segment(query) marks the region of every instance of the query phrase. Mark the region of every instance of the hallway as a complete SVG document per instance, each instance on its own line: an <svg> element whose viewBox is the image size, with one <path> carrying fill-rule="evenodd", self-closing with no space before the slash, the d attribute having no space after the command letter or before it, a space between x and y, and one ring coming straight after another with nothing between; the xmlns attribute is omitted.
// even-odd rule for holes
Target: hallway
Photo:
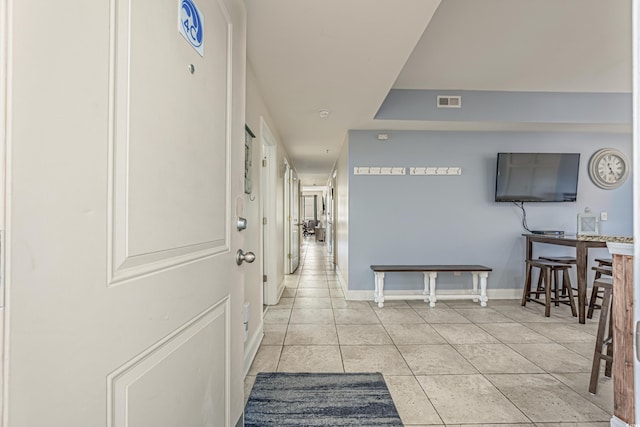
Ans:
<svg viewBox="0 0 640 427"><path fill-rule="evenodd" d="M264 338L244 383L246 399L258 372L382 372L404 424L415 426L486 426L607 427L613 411L613 382L601 375L597 396L587 392L597 319L588 320L587 325L580 325L571 315L568 307L553 307L551 318L544 318L541 306L530 304L524 309L517 300L490 300L487 309L469 301L444 301L431 308L422 301L389 301L382 310L370 301L346 301L338 277L326 252L324 244L305 238L301 251L301 264L295 275L285 276L286 288L279 304L268 309L264 319Z"/></svg>

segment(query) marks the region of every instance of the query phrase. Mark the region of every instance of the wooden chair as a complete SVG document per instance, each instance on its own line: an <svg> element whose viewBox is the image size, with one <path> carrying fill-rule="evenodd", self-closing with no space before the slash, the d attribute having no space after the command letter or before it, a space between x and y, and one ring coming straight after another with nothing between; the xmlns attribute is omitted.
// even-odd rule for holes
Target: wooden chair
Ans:
<svg viewBox="0 0 640 427"><path fill-rule="evenodd" d="M613 293L613 288L612 279L606 278L600 278L594 281L594 285L603 290L600 319L599 320L593 359L589 388L589 392L593 394L596 393L601 361L605 360L605 377L611 377L613 358L614 345L613 340L613 331L611 317L611 304ZM603 347L606 347L606 354L603 354ZM604 331L607 330L606 337Z"/></svg>
<svg viewBox="0 0 640 427"><path fill-rule="evenodd" d="M588 307L587 318L591 319L593 317L593 313L595 309L600 309L602 305L596 301L603 299L603 295L601 295L602 288L599 285L599 280L604 276L612 277L612 266L608 266L605 262L605 264L600 264L591 268L595 271L594 282L592 288L591 295Z"/></svg>
<svg viewBox="0 0 640 427"><path fill-rule="evenodd" d="M556 262L546 260L536 259L534 260L526 260L526 276L521 305L525 306L529 301L541 304L545 306L545 317L550 317L551 302L558 306L560 303L570 305L573 317L577 315L568 269L572 268L570 264ZM539 269L539 285L534 292L531 288L532 276L532 270L535 268ZM559 275L562 271L562 285L560 288ZM546 296L544 302L539 300L542 293ZM561 288L565 291L565 296L558 292ZM552 291L554 296L552 297Z"/></svg>

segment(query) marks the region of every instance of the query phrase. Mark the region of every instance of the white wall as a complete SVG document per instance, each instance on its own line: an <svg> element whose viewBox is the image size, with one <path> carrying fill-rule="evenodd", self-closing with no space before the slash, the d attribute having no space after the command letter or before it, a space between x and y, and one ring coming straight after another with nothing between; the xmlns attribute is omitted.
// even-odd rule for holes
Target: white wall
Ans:
<svg viewBox="0 0 640 427"><path fill-rule="evenodd" d="M349 144L348 139L346 139L336 163L336 185L334 197L336 201L335 206L336 210L334 214L334 224L336 228L335 235L335 245L337 265L338 269L342 276L345 289L348 289L349 251Z"/></svg>
<svg viewBox="0 0 640 427"><path fill-rule="evenodd" d="M268 126L276 141L275 158L277 172L276 195L276 204L277 210L275 218L268 218L276 222L276 243L270 250L270 255L277 266L275 278L269 278L279 284L283 283L284 271L284 240L283 181L282 166L287 155L277 128L263 97L256 77L250 64L247 62L247 88L246 123L256 136L253 141L253 190L252 195L245 195L245 213L249 226L245 232L245 251L253 251L258 259L252 264L245 264L245 302L249 302L250 306L249 338L245 344L245 364L250 363L254 356L263 334L263 328L262 261L264 257L262 246L262 220L263 214L260 209L261 187L261 144L262 138L260 122L262 118Z"/></svg>

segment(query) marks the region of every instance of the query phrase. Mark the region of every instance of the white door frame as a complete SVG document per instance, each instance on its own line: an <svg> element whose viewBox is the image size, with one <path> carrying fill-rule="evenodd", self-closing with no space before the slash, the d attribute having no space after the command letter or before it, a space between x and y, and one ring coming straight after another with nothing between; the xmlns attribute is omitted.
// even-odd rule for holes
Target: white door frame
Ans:
<svg viewBox="0 0 640 427"><path fill-rule="evenodd" d="M331 257L332 260L335 264L335 218L334 192L336 171L334 170L330 179L329 180L329 184L326 188L326 223L327 221L326 240L327 250Z"/></svg>
<svg viewBox="0 0 640 427"><path fill-rule="evenodd" d="M277 256L273 251L277 246L276 218L277 178L276 140L263 117L260 120L261 156L262 160L266 161L265 166L261 168L261 195L260 199L261 209L261 215L263 219L262 233L263 263L262 270L267 279L263 286L263 304L270 305L276 305L284 288L283 282L277 280Z"/></svg>
<svg viewBox="0 0 640 427"><path fill-rule="evenodd" d="M640 125L640 120L637 115L640 111L640 0L632 0L632 64L633 104L632 153L633 181L632 185L633 191L633 218L637 218L640 213L640 172ZM638 339L638 322L640 322L640 280L640 221L634 221L633 227L634 243L634 312L635 338ZM640 344L634 341L634 397L636 424L640 423L640 364L636 350Z"/></svg>
<svg viewBox="0 0 640 427"><path fill-rule="evenodd" d="M8 31L7 0L0 0L0 367L0 403L0 426L7 425L5 406L8 399L5 381L7 370L4 333L6 320L4 307L5 293L5 260L7 252L6 243L6 220L5 215L7 186L6 181L7 174L6 155L8 135L8 124L7 109L9 80L7 63L8 59L7 44Z"/></svg>
<svg viewBox="0 0 640 427"><path fill-rule="evenodd" d="M289 264L289 273L294 273L299 266L300 247L300 188L298 176L295 170L291 169L290 176L290 209L291 213L290 230L290 242L289 249L291 254L291 258Z"/></svg>
<svg viewBox="0 0 640 427"><path fill-rule="evenodd" d="M283 166L283 195L284 193L283 202L284 224L283 230L284 234L283 236L284 240L284 255L283 253L284 270L285 274L290 274L290 260L291 252L290 248L291 238L291 220L292 216L291 211L291 187L289 182L291 178L291 168L286 158L284 159Z"/></svg>
<svg viewBox="0 0 640 427"><path fill-rule="evenodd" d="M337 170L332 171L331 186L331 207L332 229L332 244L332 260L334 265L337 265L338 262L337 257L337 244L336 246L337 228L336 213L337 203L336 199L337 193Z"/></svg>

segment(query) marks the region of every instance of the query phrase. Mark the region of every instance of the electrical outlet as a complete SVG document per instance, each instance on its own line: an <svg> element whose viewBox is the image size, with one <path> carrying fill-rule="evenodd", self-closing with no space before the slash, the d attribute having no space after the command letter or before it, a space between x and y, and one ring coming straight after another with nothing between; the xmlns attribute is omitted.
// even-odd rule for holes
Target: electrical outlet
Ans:
<svg viewBox="0 0 640 427"><path fill-rule="evenodd" d="M608 217L608 213L606 211L602 211L600 214L600 217L601 221L607 221Z"/></svg>

